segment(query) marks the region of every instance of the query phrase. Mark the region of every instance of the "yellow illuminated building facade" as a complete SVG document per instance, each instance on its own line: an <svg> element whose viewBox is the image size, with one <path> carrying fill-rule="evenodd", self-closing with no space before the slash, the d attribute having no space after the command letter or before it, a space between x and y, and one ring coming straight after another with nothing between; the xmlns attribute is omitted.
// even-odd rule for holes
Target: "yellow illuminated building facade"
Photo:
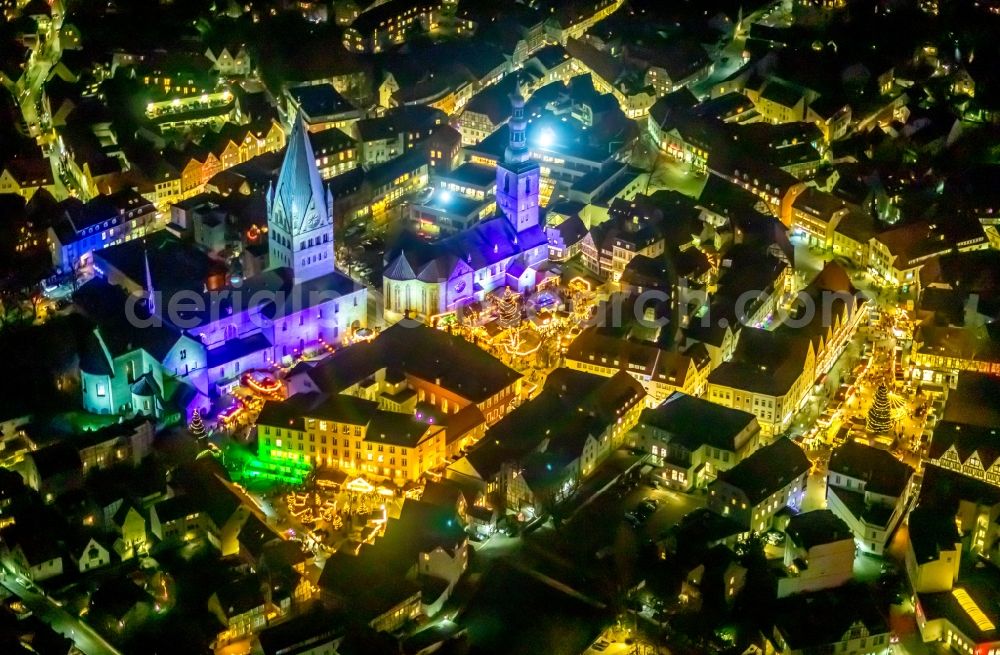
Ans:
<svg viewBox="0 0 1000 655"><path fill-rule="evenodd" d="M315 414L288 419L270 420L266 406L258 423L258 453L261 459L274 462L288 461L305 464L311 467L337 469L354 476L363 475L388 479L401 483L418 479L427 471L443 464L445 460L446 441L444 427L419 421L411 415L380 410L375 402L340 396L334 403L352 409L335 418L329 417L328 404L316 406ZM285 414L281 411L272 414Z"/></svg>

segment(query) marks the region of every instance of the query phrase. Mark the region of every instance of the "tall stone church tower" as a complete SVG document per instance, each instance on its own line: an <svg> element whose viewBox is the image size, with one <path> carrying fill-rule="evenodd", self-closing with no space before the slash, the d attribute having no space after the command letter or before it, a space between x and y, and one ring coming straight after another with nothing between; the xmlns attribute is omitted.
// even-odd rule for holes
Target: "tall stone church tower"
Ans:
<svg viewBox="0 0 1000 655"><path fill-rule="evenodd" d="M295 283L305 282L335 272L333 228L333 196L323 185L308 134L301 117L296 117L293 123L277 184L268 190L267 203L269 234L269 267L273 269L285 267L292 269Z"/></svg>
<svg viewBox="0 0 1000 655"><path fill-rule="evenodd" d="M497 205L514 228L518 233L539 225L539 192L540 170L539 165L530 159L526 138L525 100L519 87L511 97L512 115L508 123L509 142L505 152L504 162L497 165L496 191Z"/></svg>

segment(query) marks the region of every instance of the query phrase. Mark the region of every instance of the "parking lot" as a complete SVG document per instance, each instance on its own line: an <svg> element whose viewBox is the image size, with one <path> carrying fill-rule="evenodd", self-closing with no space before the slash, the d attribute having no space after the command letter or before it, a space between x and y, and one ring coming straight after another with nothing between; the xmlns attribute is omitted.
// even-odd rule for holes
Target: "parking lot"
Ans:
<svg viewBox="0 0 1000 655"><path fill-rule="evenodd" d="M584 506L556 532L560 539L560 546L574 556L589 557L613 547L621 531L627 531L635 536L639 544L649 543L656 540L688 513L706 505L706 497L701 494L689 494L651 486L648 474L636 483L618 483L608 488ZM625 520L626 514L633 512L644 501L651 499L658 504L651 516L636 527Z"/></svg>
<svg viewBox="0 0 1000 655"><path fill-rule="evenodd" d="M631 492L625 499L627 507L633 503L637 506L643 499L655 499L658 504L656 509L651 518L638 528L637 532L647 539L655 539L679 522L687 514L694 510L705 506L707 499L703 494L690 494L664 489L652 489L643 484Z"/></svg>

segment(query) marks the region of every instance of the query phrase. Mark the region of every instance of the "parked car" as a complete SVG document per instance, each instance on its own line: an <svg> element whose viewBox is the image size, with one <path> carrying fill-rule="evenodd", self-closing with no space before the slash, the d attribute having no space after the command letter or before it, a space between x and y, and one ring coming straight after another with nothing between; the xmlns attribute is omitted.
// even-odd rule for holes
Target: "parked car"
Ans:
<svg viewBox="0 0 1000 655"><path fill-rule="evenodd" d="M658 506L658 502L654 499L647 499L638 504L637 508L626 515L626 520L635 527L642 525L654 514Z"/></svg>

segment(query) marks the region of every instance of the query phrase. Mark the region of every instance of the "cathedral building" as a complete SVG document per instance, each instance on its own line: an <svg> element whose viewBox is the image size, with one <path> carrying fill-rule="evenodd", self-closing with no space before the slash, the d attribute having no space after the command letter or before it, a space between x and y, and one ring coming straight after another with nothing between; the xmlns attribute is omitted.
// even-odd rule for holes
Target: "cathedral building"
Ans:
<svg viewBox="0 0 1000 655"><path fill-rule="evenodd" d="M539 197L540 168L538 164L531 160L526 140L525 100L519 91L513 95L508 144L503 162L498 164L496 174L497 215L464 231L434 243L425 243L412 234L405 234L386 254L383 281L386 321L391 323L407 316L429 323L452 313L462 306L485 299L490 292L508 286L521 293L535 289L546 274L540 267L547 262L547 243L540 214Z"/></svg>
<svg viewBox="0 0 1000 655"><path fill-rule="evenodd" d="M323 342L334 344L345 342L353 331L367 324L367 290L334 268L333 195L323 186L304 124L297 119L292 128L284 161L276 184L267 196L269 248L269 270L243 281L240 290L243 301L229 315L224 311L211 313L197 334L208 349L212 379L233 377L241 371L240 359L254 350L252 344L268 342L259 354L267 361L276 362L290 356L320 349ZM254 295L264 299L255 303Z"/></svg>
<svg viewBox="0 0 1000 655"><path fill-rule="evenodd" d="M168 250L129 243L97 254L105 268L114 268L114 273L87 284L108 286L112 281L127 289L145 289L152 295L147 309L159 320L149 327L137 328L128 324L121 307L113 311L88 312L98 325L90 352L81 357L84 408L95 413L132 415L136 413L157 414L164 404L163 391L167 377L189 386L204 403L227 392L245 372L291 362L300 355L324 351L326 346L347 343L355 331L367 326L367 289L335 269L332 195L321 181L308 135L300 118L293 125L277 182L267 193L269 269L247 279L233 278L225 288L205 292L202 280L187 280L183 253L197 247L183 242ZM142 405L136 402L136 385L142 383ZM144 338L129 337L139 332Z"/></svg>

